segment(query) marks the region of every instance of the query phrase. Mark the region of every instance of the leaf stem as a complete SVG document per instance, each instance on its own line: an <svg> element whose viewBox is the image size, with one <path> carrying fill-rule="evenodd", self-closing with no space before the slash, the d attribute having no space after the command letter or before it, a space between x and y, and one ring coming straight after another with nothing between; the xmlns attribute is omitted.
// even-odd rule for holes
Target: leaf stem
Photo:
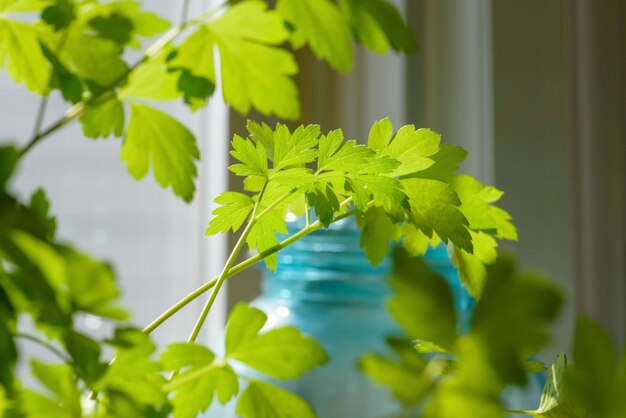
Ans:
<svg viewBox="0 0 626 418"><path fill-rule="evenodd" d="M188 343L193 343L196 339L217 296L226 278L229 271L243 247L250 232L258 219L257 213L267 187L267 181L260 192L248 222L226 262L220 275L217 280L208 300L204 306L202 311L188 339Z"/></svg>
<svg viewBox="0 0 626 418"><path fill-rule="evenodd" d="M149 47L141 58L131 66L112 82L88 98L72 106L66 111L64 115L41 132L35 133L28 143L20 152L20 158L24 155L43 139L82 115L87 109L91 105L100 98L113 91L136 69L158 53L167 45L178 37L184 30L193 25L198 24L217 12L229 2L226 2L214 8L206 11L195 18L184 22L170 29Z"/></svg>
<svg viewBox="0 0 626 418"><path fill-rule="evenodd" d="M13 335L18 338L30 341L39 345L45 348L62 360L63 362L72 365L73 361L57 348L51 344L49 342L34 335L26 333L17 333Z"/></svg>
<svg viewBox="0 0 626 418"><path fill-rule="evenodd" d="M252 266L265 258L278 252L297 241L303 237L319 229L323 226L321 222L317 220L274 246L247 259L229 269L225 275L225 280ZM201 286L186 296L163 313L142 330L143 332L149 334L160 326L180 310L216 285L218 279L215 278ZM357 213L357 209L353 209L337 216L330 221L333 223L351 216ZM345 207L352 202L352 198L348 198L341 203L340 207Z"/></svg>

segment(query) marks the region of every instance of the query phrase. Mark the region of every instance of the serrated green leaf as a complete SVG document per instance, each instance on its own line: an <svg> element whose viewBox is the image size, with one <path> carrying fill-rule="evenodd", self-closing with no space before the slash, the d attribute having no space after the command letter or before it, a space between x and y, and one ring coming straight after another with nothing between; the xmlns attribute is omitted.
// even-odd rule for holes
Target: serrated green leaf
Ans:
<svg viewBox="0 0 626 418"><path fill-rule="evenodd" d="M579 317L576 324L573 348L574 366L566 375L566 388L576 404L586 408L584 416L589 416L605 418L621 418L626 410L626 400L623 395L626 385L625 375L626 367L626 350L620 357L614 338L596 323L587 317Z"/></svg>
<svg viewBox="0 0 626 418"><path fill-rule="evenodd" d="M254 142L234 134L231 144L233 149L229 152L234 158L241 162L240 164L235 164L229 167L232 172L240 176L255 176L267 178L269 173L266 152L262 144Z"/></svg>
<svg viewBox="0 0 626 418"><path fill-rule="evenodd" d="M186 367L203 366L210 365L215 358L214 353L208 348L198 344L178 343L174 343L167 346L167 349L160 355L160 360L165 370L178 370Z"/></svg>
<svg viewBox="0 0 626 418"><path fill-rule="evenodd" d="M115 339L109 343L117 347L115 361L111 363L104 376L94 386L95 390L104 394L104 399L100 404L108 414L107 417L126 417L143 416L147 407L155 409L167 402L166 392L162 389L166 379L160 374L161 366L150 358L156 348L147 335L136 329L119 329L115 330Z"/></svg>
<svg viewBox="0 0 626 418"><path fill-rule="evenodd" d="M282 327L259 333L259 331L267 320L267 316L257 309L240 304L233 310L228 321L226 342L227 346L227 358L242 362L260 372L278 379L285 380L299 377L305 372L328 361L328 357L323 348L313 339L300 333L295 327Z"/></svg>
<svg viewBox="0 0 626 418"><path fill-rule="evenodd" d="M170 52L168 48L166 48L140 65L137 69L131 72L128 78L126 85L119 91L118 96L123 102L129 99L166 100L170 100L175 99L181 96L178 87L179 78L176 73L168 70L168 65L167 58Z"/></svg>
<svg viewBox="0 0 626 418"><path fill-rule="evenodd" d="M123 133L124 127L125 114L123 104L116 97L112 97L100 102L94 104L87 107L86 111L80 116L80 121L83 133L86 137L95 139L100 138L107 138L113 135L116 137L121 137Z"/></svg>
<svg viewBox="0 0 626 418"><path fill-rule="evenodd" d="M288 34L279 15L274 11L269 11L263 2L254 0L239 3L229 8L223 16L207 24L207 28L213 35L220 52L221 69L224 100L240 113L246 114L253 108L265 115L274 115L286 119L296 119L301 112L295 82L289 77L297 73L297 65L291 53L277 47L287 40Z"/></svg>
<svg viewBox="0 0 626 418"><path fill-rule="evenodd" d="M429 247L435 248L440 243L440 239L435 232L430 238L412 224L407 221L403 226L403 230L402 234L403 238L403 246L410 256L415 257L425 254Z"/></svg>
<svg viewBox="0 0 626 418"><path fill-rule="evenodd" d="M82 418L82 411L80 403L80 394L75 382L71 367L67 365L52 365L44 364L36 360L32 360L31 365L33 375L54 395L53 399L47 397L29 390L23 392L24 400L23 404L29 417L42 417L42 416L58 418Z"/></svg>
<svg viewBox="0 0 626 418"><path fill-rule="evenodd" d="M320 129L318 125L299 126L293 133L290 133L288 128L284 125L278 125L273 136L274 149L273 156L273 168L275 171L284 169L291 166L309 163L315 160L318 151L314 148L318 142L317 138L320 133Z"/></svg>
<svg viewBox="0 0 626 418"><path fill-rule="evenodd" d="M375 266L381 263L389 254L391 241L397 241L400 237L400 226L392 222L383 209L379 207L372 207L362 216L357 218L357 223L362 230L360 238L360 247L365 249L365 253L371 264Z"/></svg>
<svg viewBox="0 0 626 418"><path fill-rule="evenodd" d="M565 354L559 353L552 365L542 393L539 406L534 416L542 418L583 418L587 416L584 410L571 399L571 395L565 383L565 376L567 368L567 360Z"/></svg>
<svg viewBox="0 0 626 418"><path fill-rule="evenodd" d="M231 228L234 233L239 229L254 207L254 202L252 198L244 194L236 192L224 192L213 201L218 204L222 205L211 213L216 216L210 222L205 235L213 235L219 233L227 233Z"/></svg>
<svg viewBox="0 0 626 418"><path fill-rule="evenodd" d="M463 249L457 247L453 245L451 253L451 260L458 270L461 280L474 298L480 299L487 275L486 265L494 263L497 256L496 249L498 245L496 241L489 235L483 232L479 232L469 231L472 238L473 252L469 253Z"/></svg>
<svg viewBox="0 0 626 418"><path fill-rule="evenodd" d="M116 13L113 13L107 16L96 16L88 21L89 26L94 29L98 36L102 38L111 40L123 46L131 41L132 38L133 24L131 20L120 14Z"/></svg>
<svg viewBox="0 0 626 418"><path fill-rule="evenodd" d="M194 75L205 78L214 83L216 82L215 74L214 53L215 46L214 42L214 38L210 31L205 26L200 26L197 30L183 41L175 50L175 54L168 64L172 69L181 68L189 70Z"/></svg>
<svg viewBox="0 0 626 418"><path fill-rule="evenodd" d="M457 246L469 252L473 251L470 232L467 228L468 221L459 209L461 202L455 192L445 182L428 179L413 178L401 180L401 183L409 200L411 220L415 226L423 231L425 235L431 237L433 230L444 242L451 241Z"/></svg>
<svg viewBox="0 0 626 418"><path fill-rule="evenodd" d="M517 239L517 232L515 226L510 222L511 216L505 211L490 204L499 200L503 192L491 186L485 186L470 176L466 175L456 175L447 178L448 183L457 194L461 200L462 204L460 209L468 220L470 229L492 232L497 236L501 238L512 239Z"/></svg>
<svg viewBox="0 0 626 418"><path fill-rule="evenodd" d="M36 215L45 227L49 238L53 238L55 234L57 225L56 218L50 214L50 203L43 189L39 188L31 195L30 202L28 207L32 213Z"/></svg>
<svg viewBox="0 0 626 418"><path fill-rule="evenodd" d="M37 25L9 19L5 16L0 15L0 70L6 66L7 72L17 84L24 83L28 89L40 95L47 95L49 90L51 67L43 52L39 42L39 30Z"/></svg>
<svg viewBox="0 0 626 418"><path fill-rule="evenodd" d="M417 129L412 125L408 125L400 128L391 141L379 151L381 155L388 155L396 159L401 163L396 170L392 171L394 176L402 176L409 175L424 170L433 165L434 161L429 157L437 153L441 135L428 129Z"/></svg>
<svg viewBox="0 0 626 418"><path fill-rule="evenodd" d="M93 384L103 376L107 368L107 364L100 361L101 348L98 342L90 338L85 335L72 330L64 336L64 344L73 361L72 365L77 376L78 377L89 384Z"/></svg>
<svg viewBox="0 0 626 418"><path fill-rule="evenodd" d="M423 374L421 369L414 369L403 364L399 364L395 363L383 356L375 354L367 354L359 360L359 366L364 373L372 380L380 385L388 387L392 392L395 398L399 400L406 406L410 406L418 404L427 394L433 382L428 376Z"/></svg>
<svg viewBox="0 0 626 418"><path fill-rule="evenodd" d="M458 170L461 163L465 160L467 153L463 148L446 144L442 144L437 153L428 157L434 162L431 166L424 170L414 174L416 177L437 179L446 178L453 174Z"/></svg>
<svg viewBox="0 0 626 418"><path fill-rule="evenodd" d="M194 181L197 173L195 163L199 158L199 152L193 135L188 129L175 119L164 113L148 106L137 104L131 104L131 116L127 133L122 148L121 159L127 163L129 173L136 179L142 179L151 167L155 178L162 187L172 187L173 192L188 202L192 200L195 188Z"/></svg>
<svg viewBox="0 0 626 418"><path fill-rule="evenodd" d="M325 59L334 68L345 73L349 72L352 66L352 51L349 24L337 6L330 0L279 0L276 7L286 21L294 27L291 37L291 42L296 50L308 44L319 59Z"/></svg>
<svg viewBox="0 0 626 418"><path fill-rule="evenodd" d="M415 350L419 353L426 353L430 354L435 353L446 354L450 354L449 350L447 350L431 341L426 341L417 339L419 340L415 340L414 345Z"/></svg>
<svg viewBox="0 0 626 418"><path fill-rule="evenodd" d="M476 339L478 345L471 348L472 351L481 353L484 365L480 366L480 362L473 362L480 367L490 368L498 377L501 384L524 384L527 379L525 364L526 360L548 341L548 326L556 317L562 302L562 295L556 286L537 275L517 272L516 267L510 260L500 257L497 263L487 267L488 275L483 293L473 315L471 337ZM475 371L469 371L464 379L471 380ZM509 332L511 324L516 324L514 333ZM465 355L475 356L468 349Z"/></svg>
<svg viewBox="0 0 626 418"><path fill-rule="evenodd" d="M67 288L75 309L88 313L104 317L121 320L128 319L128 313L114 304L120 296L120 292L115 282L115 276L110 266L102 262L93 259L70 248L66 247L61 252L65 259L67 275Z"/></svg>
<svg viewBox="0 0 626 418"><path fill-rule="evenodd" d="M0 195L5 191L6 187L16 168L19 160L19 154L18 150L14 146L8 145L0 146Z"/></svg>
<svg viewBox="0 0 626 418"><path fill-rule="evenodd" d="M263 382L256 380L250 380L250 383L237 402L236 413L243 418L290 418L294 417L303 418L315 418L316 416L312 409L305 401L293 394L279 387Z"/></svg>
<svg viewBox="0 0 626 418"><path fill-rule="evenodd" d="M456 332L456 314L454 308L452 295L445 279L431 272L424 262L417 258L410 258L403 250L398 248L394 253L394 269L390 281L394 294L388 303L388 309L396 321L400 324L411 339L418 339L432 342L446 349L451 348L457 337Z"/></svg>
<svg viewBox="0 0 626 418"><path fill-rule="evenodd" d="M172 379L166 386L166 390L173 393L172 402L174 409L174 418L194 418L200 413L206 411L210 406L215 395L221 403L225 403L238 393L238 380L232 369L227 364L215 362L215 356L208 348L195 344L176 343L169 346L161 356L161 362L166 370L177 370L182 369L181 373Z"/></svg>
<svg viewBox="0 0 626 418"><path fill-rule="evenodd" d="M126 72L128 68L121 56L121 48L114 42L107 39L95 37L83 32L80 26L70 28L68 34L64 37L63 48L57 57L70 72L87 81L94 83L100 87L107 86L119 80ZM61 41L60 36L52 36L48 41L47 47L52 51L57 51L58 45Z"/></svg>
<svg viewBox="0 0 626 418"><path fill-rule="evenodd" d="M282 170L275 174L273 172L271 175L271 180L284 186L291 187L296 187L305 186L315 182L316 179L311 169L304 168L289 168L291 169Z"/></svg>
<svg viewBox="0 0 626 418"><path fill-rule="evenodd" d="M391 122L389 118L385 118L381 120L374 123L370 129L368 137L368 147L374 150L379 151L386 147L390 142L393 136L393 127Z"/></svg>
<svg viewBox="0 0 626 418"><path fill-rule="evenodd" d="M273 162L274 144L274 133L272 129L265 122L259 123L255 122L251 120L248 120L246 126L251 138L256 142L260 142L264 147L266 151L268 158Z"/></svg>
<svg viewBox="0 0 626 418"><path fill-rule="evenodd" d="M307 192L306 197L308 205L314 208L316 216L325 227L329 226L334 214L339 210L340 204L337 196L330 185L326 183L321 183L316 185L310 190Z"/></svg>
<svg viewBox="0 0 626 418"><path fill-rule="evenodd" d="M329 131L328 135L322 135L319 142L319 152L317 170L318 174L324 171L350 172L360 170L364 165L374 154L372 150L363 145L358 145L355 140L343 141L343 132L340 130Z"/></svg>
<svg viewBox="0 0 626 418"><path fill-rule="evenodd" d="M347 10L356 39L374 52L383 53L387 52L390 47L397 51L411 53L417 51L417 45L415 37L397 9L390 3L384 0L343 0L342 3Z"/></svg>

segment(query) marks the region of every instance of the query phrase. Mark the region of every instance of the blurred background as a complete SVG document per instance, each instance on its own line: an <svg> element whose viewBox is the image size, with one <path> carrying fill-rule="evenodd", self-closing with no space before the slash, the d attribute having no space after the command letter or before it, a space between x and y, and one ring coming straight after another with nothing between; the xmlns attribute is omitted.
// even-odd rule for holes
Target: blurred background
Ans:
<svg viewBox="0 0 626 418"><path fill-rule="evenodd" d="M347 136L364 140L373 121L389 116L397 127L408 123L442 132L444 142L466 147L470 155L462 170L505 191L502 206L513 215L521 240L501 248L516 255L524 268L540 271L557 281L567 292L567 306L555 330L551 353L569 348L575 314L585 313L597 319L622 343L626 337L625 210L626 104L626 1L617 0L407 0L395 2L405 11L421 47L415 56L375 55L356 49L353 71L348 77L335 73L305 50L298 52L303 123L319 123L324 131L341 127ZM119 140L84 140L77 124L67 127L42 144L25 160L14 188L24 197L40 186L48 190L54 213L58 214L61 237L114 264L124 290L124 303L132 310L136 324L144 325L180 298L220 271L229 242L221 237L204 238L213 198L225 189L241 187L226 175L228 142L233 132L245 134L245 117L229 112L217 96L206 110L191 114L176 105L166 107L196 132L203 155L195 202L187 205L149 179L135 183L119 160ZM32 131L38 100L0 73L0 139L24 143ZM258 270L231 281L207 329L206 342L219 339L227 306L258 294ZM160 342L185 339L201 306L194 303L155 334ZM178 2L151 0L146 6L176 21L181 13ZM66 108L60 100L51 100L47 121L54 121ZM197 0L193 6L200 10L213 2Z"/></svg>

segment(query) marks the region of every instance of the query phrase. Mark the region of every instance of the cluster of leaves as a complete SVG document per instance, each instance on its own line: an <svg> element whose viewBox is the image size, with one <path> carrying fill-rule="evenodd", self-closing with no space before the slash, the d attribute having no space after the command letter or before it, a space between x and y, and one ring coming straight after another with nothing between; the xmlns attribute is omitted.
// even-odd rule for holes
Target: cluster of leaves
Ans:
<svg viewBox="0 0 626 418"><path fill-rule="evenodd" d="M119 294L111 267L55 240L55 219L49 215L49 205L43 192L37 191L26 206L7 193L6 185L12 170L16 166L18 153L13 147L0 148L0 315L0 417L159 417L192 418L209 407L214 396L223 404L240 392L240 378L228 363L239 362L279 380L291 379L327 361L327 355L317 342L291 326L260 332L267 319L263 312L242 304L237 306L230 315L227 327L224 358L219 359L207 348L201 345L181 343L168 346L159 359L155 359L155 346L144 332L126 325L127 313L115 305ZM237 414L245 418L268 416L285 417L290 416L315 417L307 403L281 388L256 380L250 380L238 401ZM47 364L35 359L31 363L32 375L40 382L44 392L22 387L15 373L19 353L18 342L21 338L42 344L60 358L63 363ZM79 332L75 325L76 316L86 313L109 319L116 327L112 338L101 341ZM25 316L30 317L38 334L25 334L17 328ZM88 392L95 393L92 407L82 402ZM109 364L103 352L104 347L116 354ZM163 372L179 370L180 374L168 381Z"/></svg>
<svg viewBox="0 0 626 418"><path fill-rule="evenodd" d="M44 96L55 90L75 106L66 114L65 119L80 117L84 135L89 138L124 137L121 156L132 176L139 180L152 170L157 182L188 202L193 198L196 168L199 152L193 134L176 119L147 103L157 101L183 100L193 110L203 107L214 92L217 79L221 82L224 99L234 109L246 115L252 108L263 114L292 120L299 117L298 90L292 77L298 70L293 53L281 46L289 41L294 49L309 46L317 56L342 72L350 71L352 63L352 36L375 52L416 50L414 38L398 11L385 0L342 0L337 4L330 0L279 0L273 10L262 0L251 0L228 3L175 27L161 17L143 10L137 0L100 1L94 0L1 0L0 5L0 69L6 66L9 75L18 83L24 83L29 90ZM123 58L128 48L140 49L142 40L166 32L146 53L138 63L130 66ZM219 54L219 70L215 58L216 49ZM35 20L24 20L35 15Z"/></svg>
<svg viewBox="0 0 626 418"><path fill-rule="evenodd" d="M230 167L231 171L244 178L244 189L250 193L226 192L217 198L218 207L207 230L207 235L239 230L257 204L259 212L247 237L248 248L262 254L280 246L276 234L286 234L285 216L288 211L300 216L313 208L318 220L313 227L327 226L348 211L357 215L358 223L362 229L361 244L373 265L379 264L388 253L391 241L400 241L411 255L423 254L429 247L444 242L449 244L460 269L463 280L474 296L480 296L484 284L485 264L495 261L496 238L517 239L516 231L507 212L493 205L503 193L492 187L483 185L470 176L453 174L467 154L462 148L440 144L440 135L428 129L417 129L411 125L401 127L395 134L388 118L373 124L366 146L354 140L345 140L341 129L322 134L318 125L300 126L292 132L279 123L274 131L267 124L248 123L249 137L245 139L236 135L232 142L232 155L238 162ZM275 269L275 256L269 255L264 260L269 268Z"/></svg>
<svg viewBox="0 0 626 418"><path fill-rule="evenodd" d="M394 293L388 304L389 312L407 334L409 343L402 344L396 339L389 339L392 355L367 354L360 361L361 368L372 380L387 387L407 410L413 410L413 416L436 417L483 417L503 418L510 412L545 418L585 418L589 416L613 418L626 416L626 403L623 396L626 390L626 350L619 361L616 347L610 336L590 320L582 318L578 322L573 351L576 365L568 367L565 355L561 353L550 368L550 373L537 409L526 411L507 411L503 404L502 391L508 385L525 385L528 373L545 370L540 362L528 359L548 342L548 326L555 319L562 301L561 293L553 284L534 274L516 272L514 261L500 256L495 265L489 266L484 292L475 309L469 332L459 336L452 295L446 280L430 270L423 260L409 256L399 248L395 254L395 268L390 280ZM414 409L418 404L422 411L418 414Z"/></svg>

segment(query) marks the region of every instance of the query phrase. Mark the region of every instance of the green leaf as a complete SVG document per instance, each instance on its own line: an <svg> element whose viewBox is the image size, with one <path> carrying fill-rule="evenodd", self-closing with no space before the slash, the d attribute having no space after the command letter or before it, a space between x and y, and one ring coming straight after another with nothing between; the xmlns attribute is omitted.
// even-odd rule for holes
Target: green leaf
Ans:
<svg viewBox="0 0 626 418"><path fill-rule="evenodd" d="M453 174L458 170L461 163L465 160L467 153L463 148L454 146L447 144L442 144L437 153L428 157L434 162L431 166L424 170L414 174L416 177L437 179L446 178Z"/></svg>
<svg viewBox="0 0 626 418"><path fill-rule="evenodd" d="M335 4L328 0L279 0L276 7L283 17L293 28L293 32L291 36L291 42L294 48L298 49L308 44L318 58L328 61L331 66L340 71L345 73L349 72L352 66L352 49L350 35L349 23Z"/></svg>
<svg viewBox="0 0 626 418"><path fill-rule="evenodd" d="M497 243L491 236L483 232L479 232L469 231L472 238L473 252L470 253L465 250L452 245L451 260L458 270L461 280L474 298L480 299L484 287L487 274L487 269L486 265L494 263L498 254L496 253Z"/></svg>
<svg viewBox="0 0 626 418"><path fill-rule="evenodd" d="M349 14L351 23L356 39L374 52L383 53L387 52L390 47L397 51L411 53L416 52L417 48L415 37L397 9L390 3L384 0L343 0L342 3Z"/></svg>
<svg viewBox="0 0 626 418"><path fill-rule="evenodd" d="M218 204L222 205L211 213L216 216L210 222L205 235L213 235L219 233L226 233L230 228L234 233L240 228L254 207L254 202L252 198L244 194L236 192L224 192L213 201Z"/></svg>
<svg viewBox="0 0 626 418"><path fill-rule="evenodd" d="M550 372L542 393L539 406L534 416L542 418L585 418L587 415L584 410L571 399L571 394L565 383L565 374L567 370L567 359L564 353L559 353L550 368Z"/></svg>
<svg viewBox="0 0 626 418"><path fill-rule="evenodd" d="M167 58L170 51L166 48L142 64L135 70L130 73L127 83L118 93L119 98L124 101L130 99L165 100L170 100L175 99L181 96L178 87L179 78L176 73L168 70Z"/></svg>
<svg viewBox="0 0 626 418"><path fill-rule="evenodd" d="M432 342L446 349L450 349L457 337L456 330L456 314L454 308L452 295L445 279L431 272L424 262L417 258L411 258L403 250L398 248L394 253L394 269L390 281L394 294L388 303L388 309L395 320L400 324L411 339L418 339Z"/></svg>
<svg viewBox="0 0 626 418"><path fill-rule="evenodd" d="M372 150L363 145L358 145L355 140L343 141L343 132L340 130L333 130L326 135L322 135L319 142L319 152L317 169L318 173L325 171L349 172L356 171L362 168L369 159L374 154Z"/></svg>
<svg viewBox="0 0 626 418"><path fill-rule="evenodd" d="M195 32L184 40L175 50L175 54L169 62L169 67L187 69L194 75L205 78L214 83L216 82L214 62L214 51L215 47L213 35L208 28L204 26L200 26Z"/></svg>
<svg viewBox="0 0 626 418"><path fill-rule="evenodd" d="M73 361L73 368L78 377L89 384L93 384L103 376L107 368L107 364L100 362L101 347L98 342L80 333L71 330L64 337L64 344Z"/></svg>
<svg viewBox="0 0 626 418"><path fill-rule="evenodd" d="M60 53L57 57L70 72L87 81L94 83L99 87L107 86L119 80L126 72L128 67L121 57L121 48L114 42L107 39L95 37L83 32L81 28L72 26L69 30ZM58 49L58 44L46 44L49 50L54 51ZM61 42L60 36L49 38L57 42Z"/></svg>
<svg viewBox="0 0 626 418"><path fill-rule="evenodd" d="M305 401L293 394L285 390L271 384L256 380L250 380L249 384L237 403L236 411L237 415L243 418L290 418L294 417L303 418L315 418L316 416L313 410Z"/></svg>
<svg viewBox="0 0 626 418"><path fill-rule="evenodd" d="M17 166L19 159L19 151L13 146L8 145L0 146L0 196L6 189L6 187Z"/></svg>
<svg viewBox="0 0 626 418"><path fill-rule="evenodd" d="M250 134L250 138L254 140L254 141L263 145L266 151L268 158L273 161L274 143L274 133L272 129L264 122L260 123L260 124L251 120L248 120L246 126L247 129Z"/></svg>
<svg viewBox="0 0 626 418"><path fill-rule="evenodd" d="M386 147L390 142L393 136L393 127L391 122L389 118L385 118L381 120L374 123L371 128L369 133L367 146L374 150L379 151Z"/></svg>
<svg viewBox="0 0 626 418"><path fill-rule="evenodd" d="M151 166L155 178L162 187L172 187L175 194L188 202L192 200L195 188L194 183L196 172L195 161L199 159L199 152L193 134L177 120L166 114L148 106L137 104L131 104L131 116L127 133L122 148L121 159L127 163L129 173L136 179L144 178Z"/></svg>
<svg viewBox="0 0 626 418"><path fill-rule="evenodd" d="M300 111L296 85L290 77L297 72L297 65L292 54L276 46L287 40L288 34L279 15L274 11L269 11L263 2L254 0L242 2L232 6L223 16L205 25L212 35L206 42L216 42L220 53L224 100L240 113L245 114L253 107L262 114L267 115L273 114L284 119L297 119Z"/></svg>
<svg viewBox="0 0 626 418"><path fill-rule="evenodd" d="M416 351L419 353L426 353L430 354L435 353L445 354L449 354L450 352L442 347L436 344L431 341L426 341L417 339L419 340L415 340L414 346Z"/></svg>
<svg viewBox="0 0 626 418"><path fill-rule="evenodd" d="M416 257L425 254L429 247L435 248L440 243L440 239L435 232L430 238L412 224L406 221L403 226L402 230L403 242L403 246L410 256Z"/></svg>
<svg viewBox="0 0 626 418"><path fill-rule="evenodd" d="M231 368L226 364L215 362L215 356L208 348L195 344L178 343L170 345L160 358L166 370L177 370L182 369L181 373L172 379L166 386L167 390L174 393L172 400L175 418L194 418L200 413L206 411L210 406L215 395L223 405L238 393L239 387L237 377Z"/></svg>
<svg viewBox="0 0 626 418"><path fill-rule="evenodd" d="M273 168L275 171L284 169L291 166L309 163L315 160L318 151L313 148L318 144L318 137L320 133L320 129L318 125L300 126L291 134L285 125L278 125L274 133L274 137Z"/></svg>
<svg viewBox="0 0 626 418"><path fill-rule="evenodd" d="M408 125L400 128L391 141L387 144L379 151L381 155L388 155L396 159L401 163L396 170L392 171L394 176L402 176L409 175L424 170L433 165L434 161L429 157L437 153L441 135L428 129L417 129L412 125ZM382 138L377 141L382 143Z"/></svg>
<svg viewBox="0 0 626 418"><path fill-rule="evenodd" d="M449 240L457 246L469 252L473 250L470 233L467 227L468 221L459 209L461 202L455 192L445 182L428 179L413 178L401 180L401 183L409 200L411 220L416 227L422 230L426 236L431 237L433 230L445 243Z"/></svg>
<svg viewBox="0 0 626 418"><path fill-rule="evenodd" d="M433 382L431 377L422 373L422 369L418 369L410 367L405 364L398 364L380 355L374 354L367 354L359 360L359 366L366 375L375 382L381 385L388 387L392 392L395 398L399 400L406 406L412 406L418 404L427 394Z"/></svg>
<svg viewBox="0 0 626 418"><path fill-rule="evenodd" d="M50 215L50 205L45 192L42 188L38 188L31 196L29 207L30 211L37 216L46 229L49 238L53 238L55 234L57 225L55 216Z"/></svg>
<svg viewBox="0 0 626 418"><path fill-rule="evenodd" d="M112 135L116 137L121 137L123 133L125 116L123 105L116 97L112 97L89 106L79 119L82 126L83 133L86 137L95 139L100 138L106 138Z"/></svg>
<svg viewBox="0 0 626 418"><path fill-rule="evenodd" d="M228 169L239 176L251 176L268 177L268 166L266 152L262 144L254 142L235 135L231 143L233 149L229 154L242 163L231 165Z"/></svg>
<svg viewBox="0 0 626 418"><path fill-rule="evenodd" d="M226 346L227 358L239 361L262 373L278 379L285 380L299 377L305 372L328 361L328 357L324 350L313 338L302 335L295 327L282 327L270 330L263 333L258 333L267 320L267 316L259 310L239 303L233 310L227 323L226 340Z"/></svg>
<svg viewBox="0 0 626 418"><path fill-rule="evenodd" d="M88 23L91 28L93 28L99 37L111 40L123 46L132 40L133 22L121 14L113 13L107 16L97 16L91 19Z"/></svg>
<svg viewBox="0 0 626 418"><path fill-rule="evenodd" d="M154 410L166 404L167 400L166 392L162 389L166 379L160 374L161 366L150 358L156 348L147 335L136 329L122 329L118 328L115 332L115 339L109 342L116 347L116 354L115 361L111 363L104 376L94 385L94 389L104 395L104 399L100 404L108 414L107 417L122 417L145 416L148 409Z"/></svg>
<svg viewBox="0 0 626 418"><path fill-rule="evenodd" d="M212 95L215 89L215 84L206 78L194 76L189 70L182 70L177 85L178 90L183 94L184 103L185 102L193 112L205 106L209 97Z"/></svg>
<svg viewBox="0 0 626 418"><path fill-rule="evenodd" d="M393 223L382 208L376 207L372 207L361 217L357 217L357 222L362 231L360 238L360 246L365 249L365 253L369 260L374 266L380 264L389 254L391 241L397 241L400 237L400 229L399 225Z"/></svg>
<svg viewBox="0 0 626 418"><path fill-rule="evenodd" d="M566 375L566 389L570 390L573 398L588 410L588 415L595 417L608 418L621 418L626 410L626 400L623 395L626 388L626 350L620 357L615 342L612 336L589 318L582 317L577 320L573 345L574 367Z"/></svg>
<svg viewBox="0 0 626 418"><path fill-rule="evenodd" d="M459 197L462 203L461 210L469 222L469 227L474 230L481 230L493 233L499 237L503 238L517 240L517 235L516 228L510 221L511 217L507 212L490 204L499 200L503 192L491 186L485 186L470 176L466 175L456 175L448 178L447 181Z"/></svg>
<svg viewBox="0 0 626 418"><path fill-rule="evenodd" d="M111 267L107 264L93 259L66 246L61 250L66 262L67 280L68 291L75 309L84 312L113 319L123 320L129 317L125 311L114 304L120 296L120 292L115 282L115 277Z"/></svg>
<svg viewBox="0 0 626 418"><path fill-rule="evenodd" d="M325 183L315 185L311 190L307 191L306 198L309 206L314 208L316 216L325 227L328 227L333 218L334 214L339 210L340 204L337 196L330 185Z"/></svg>
<svg viewBox="0 0 626 418"><path fill-rule="evenodd" d="M58 418L83 418L80 402L80 394L75 382L71 367L67 365L49 365L41 363L35 359L31 363L32 373L43 385L47 389L54 395L53 399L47 397L28 390L22 393L24 397L23 404L29 417L40 417L42 416Z"/></svg>
<svg viewBox="0 0 626 418"><path fill-rule="evenodd" d="M9 19L0 13L0 69L7 67L7 72L17 84L24 83L28 89L40 95L47 95L49 90L51 68L43 52L39 42L39 31L37 25ZM9 11L11 11L9 3Z"/></svg>
<svg viewBox="0 0 626 418"><path fill-rule="evenodd" d="M488 267L488 274L484 290L480 301L476 307L472 321L472 334L479 342L479 349L471 348L481 352L485 363L482 367L488 367L497 375L501 384L525 384L527 377L525 361L548 341L548 326L556 317L562 302L562 295L556 286L536 274L518 273L513 262L500 256L497 263ZM468 371L466 379L471 381L473 372ZM510 332L511 324L515 324L515 332Z"/></svg>

